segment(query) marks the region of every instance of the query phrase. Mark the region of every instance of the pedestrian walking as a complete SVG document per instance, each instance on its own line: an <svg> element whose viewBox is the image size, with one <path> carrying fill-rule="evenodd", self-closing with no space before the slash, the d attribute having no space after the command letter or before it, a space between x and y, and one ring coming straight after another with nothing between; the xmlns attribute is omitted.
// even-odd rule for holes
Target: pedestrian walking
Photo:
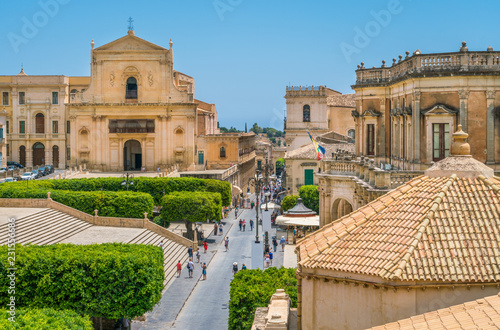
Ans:
<svg viewBox="0 0 500 330"><path fill-rule="evenodd" d="M250 219L250 225L251 231L253 231L253 227L254 223L253 219Z"/></svg>
<svg viewBox="0 0 500 330"><path fill-rule="evenodd" d="M273 249L276 253L277 249L277 246L278 244L276 236L274 236L272 240L273 248Z"/></svg>
<svg viewBox="0 0 500 330"><path fill-rule="evenodd" d="M242 231L242 224L243 222L241 218L239 221L239 230Z"/></svg>
<svg viewBox="0 0 500 330"><path fill-rule="evenodd" d="M214 236L218 235L217 234L218 228L218 224L216 223L214 223Z"/></svg>
<svg viewBox="0 0 500 330"><path fill-rule="evenodd" d="M247 268L245 264L242 264L242 266L241 270L246 270Z"/></svg>
<svg viewBox="0 0 500 330"><path fill-rule="evenodd" d="M270 263L271 267L273 263L273 253L271 250L268 255L269 255Z"/></svg>
<svg viewBox="0 0 500 330"><path fill-rule="evenodd" d="M242 224L243 226L243 231L245 231L246 226L246 222L244 219Z"/></svg>
<svg viewBox="0 0 500 330"><path fill-rule="evenodd" d="M193 257L193 248L191 245L188 249L188 257L192 259Z"/></svg>
<svg viewBox="0 0 500 330"><path fill-rule="evenodd" d="M237 208L235 208L235 218L237 218L237 212L238 214L237 209Z"/></svg>
<svg viewBox="0 0 500 330"><path fill-rule="evenodd" d="M234 276L238 271L238 266L237 262L234 262L233 264L233 268L232 268Z"/></svg>
<svg viewBox="0 0 500 330"><path fill-rule="evenodd" d="M188 271L189 277L190 278L192 278L194 267L194 263L193 263L191 258L190 258L187 264Z"/></svg>
<svg viewBox="0 0 500 330"><path fill-rule="evenodd" d="M221 222L219 225L219 231L220 235L223 235L223 225Z"/></svg>
<svg viewBox="0 0 500 330"><path fill-rule="evenodd" d="M202 266L202 270L203 280L206 280L207 274L207 268L206 263L203 263Z"/></svg>
<svg viewBox="0 0 500 330"><path fill-rule="evenodd" d="M251 208L252 210L254 206L254 202L252 200L251 204Z"/></svg>
<svg viewBox="0 0 500 330"><path fill-rule="evenodd" d="M266 253L265 258L265 263L267 269L270 265L270 258L269 254Z"/></svg>
<svg viewBox="0 0 500 330"><path fill-rule="evenodd" d="M182 265L180 261L180 259L177 264L177 277L179 278L181 274L182 269Z"/></svg>
<svg viewBox="0 0 500 330"><path fill-rule="evenodd" d="M162 240L159 245L163 251L163 247L164 245L163 240Z"/></svg>
<svg viewBox="0 0 500 330"><path fill-rule="evenodd" d="M207 251L207 247L208 249L207 244L207 243L208 242L204 241L204 253L208 252Z"/></svg>
<svg viewBox="0 0 500 330"><path fill-rule="evenodd" d="M284 236L282 236L281 240L280 238L280 243L282 247L282 252L284 252L284 249L286 244L286 240Z"/></svg>
<svg viewBox="0 0 500 330"><path fill-rule="evenodd" d="M224 242L225 247L226 251L226 253L229 249L228 244L229 246L229 237L226 237L225 241Z"/></svg>
<svg viewBox="0 0 500 330"><path fill-rule="evenodd" d="M196 253L197 263L200 263L200 256L201 256L199 251L198 249Z"/></svg>

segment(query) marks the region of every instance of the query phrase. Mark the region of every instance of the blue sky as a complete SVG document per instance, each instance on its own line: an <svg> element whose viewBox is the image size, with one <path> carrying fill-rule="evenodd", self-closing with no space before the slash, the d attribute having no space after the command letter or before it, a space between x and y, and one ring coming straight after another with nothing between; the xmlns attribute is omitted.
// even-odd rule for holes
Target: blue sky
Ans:
<svg viewBox="0 0 500 330"><path fill-rule="evenodd" d="M153 1L83 1L71 0L4 1L0 3L2 18L0 22L0 42L1 48L0 75L18 74L22 62L27 74L62 74L70 76L89 75L90 40L94 39L97 47L127 34L128 17L133 16L136 35L166 48L171 37L174 43L174 68L194 77L196 82L196 98L216 104L221 126L244 128L244 123L282 128L285 85L324 85L344 93L352 93L350 86L354 83L356 66L363 61L366 67L379 66L384 58L389 65L398 55L419 49L424 53L458 51L462 41L467 41L469 50L485 50L490 45L496 50L500 50L497 19L500 3L492 0L478 2L410 0L368 1L221 0ZM35 30L28 30L25 25L35 24Z"/></svg>

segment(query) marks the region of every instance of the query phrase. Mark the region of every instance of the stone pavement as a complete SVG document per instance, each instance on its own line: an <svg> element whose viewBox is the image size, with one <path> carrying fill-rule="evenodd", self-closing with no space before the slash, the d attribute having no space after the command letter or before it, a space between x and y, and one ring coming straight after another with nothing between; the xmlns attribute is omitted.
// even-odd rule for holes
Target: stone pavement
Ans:
<svg viewBox="0 0 500 330"><path fill-rule="evenodd" d="M200 251L201 256L200 260L200 264L196 263L196 256L194 261L195 269L194 267L193 278L189 278L186 265L184 263L180 278L176 278L163 295L159 303L152 312L146 314L146 322L133 322L133 329L170 329L174 321L188 299L191 293L201 277L201 263L207 263L207 279L210 279L210 262L219 249L224 248L222 241L230 229L234 222L234 210L227 218L222 220L223 226L223 235L213 236L213 229L207 238L215 241L215 243L208 244L207 254L203 253L202 245ZM242 211L238 212L241 216ZM206 231L204 235L208 235Z"/></svg>
<svg viewBox="0 0 500 330"><path fill-rule="evenodd" d="M255 239L255 228L251 232L248 224L250 219L255 220L255 210L241 209L238 215L238 219L234 219L234 211L229 213L229 217L224 220L224 236L229 236L229 251L225 251L222 236L209 236L210 239L215 239L215 243L209 244L207 255L201 250L201 262L207 262L207 281L201 280L201 265L195 263L195 268L193 278L188 278L187 270L183 264L182 276L176 279L164 294L160 302L151 313L147 313L147 320L143 322L134 322L133 329L227 329L229 295L230 283L233 277L232 270L232 264L236 261L240 270L244 262L250 269L251 261L251 249L252 243ZM273 266L280 267L283 263L285 253L281 252L281 248L278 244L278 251L274 256ZM240 218L247 221L246 231L239 231L238 222ZM273 229L270 238L275 234L275 229ZM258 233L262 234L261 226Z"/></svg>

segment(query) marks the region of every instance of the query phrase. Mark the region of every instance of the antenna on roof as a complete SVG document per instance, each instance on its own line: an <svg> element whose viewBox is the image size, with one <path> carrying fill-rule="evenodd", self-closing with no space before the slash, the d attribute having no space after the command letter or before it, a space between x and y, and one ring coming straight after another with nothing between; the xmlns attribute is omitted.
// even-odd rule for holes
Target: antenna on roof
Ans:
<svg viewBox="0 0 500 330"><path fill-rule="evenodd" d="M128 22L129 22L128 31L132 31L134 30L133 23L134 22L132 18L133 17L129 17Z"/></svg>

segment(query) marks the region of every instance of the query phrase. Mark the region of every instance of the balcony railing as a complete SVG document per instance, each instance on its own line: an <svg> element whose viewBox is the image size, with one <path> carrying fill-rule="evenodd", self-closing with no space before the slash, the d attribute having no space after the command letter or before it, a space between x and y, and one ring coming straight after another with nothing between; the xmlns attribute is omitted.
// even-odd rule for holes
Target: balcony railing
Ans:
<svg viewBox="0 0 500 330"><path fill-rule="evenodd" d="M463 72L470 74L482 72L494 72L500 74L500 52L493 52L492 50L476 52L469 52L463 49L463 51L451 53L427 54L414 53L411 57L407 51L405 58L399 56L399 61L393 59L392 66L386 66L384 60L382 67L365 69L363 62L356 72L356 85L371 84L383 84L400 79L405 76L414 74L435 73L441 74ZM465 43L462 48L464 49Z"/></svg>
<svg viewBox="0 0 500 330"><path fill-rule="evenodd" d="M110 127L109 129L109 133L153 133L155 132L155 128L153 127L126 127L122 128L116 127Z"/></svg>

